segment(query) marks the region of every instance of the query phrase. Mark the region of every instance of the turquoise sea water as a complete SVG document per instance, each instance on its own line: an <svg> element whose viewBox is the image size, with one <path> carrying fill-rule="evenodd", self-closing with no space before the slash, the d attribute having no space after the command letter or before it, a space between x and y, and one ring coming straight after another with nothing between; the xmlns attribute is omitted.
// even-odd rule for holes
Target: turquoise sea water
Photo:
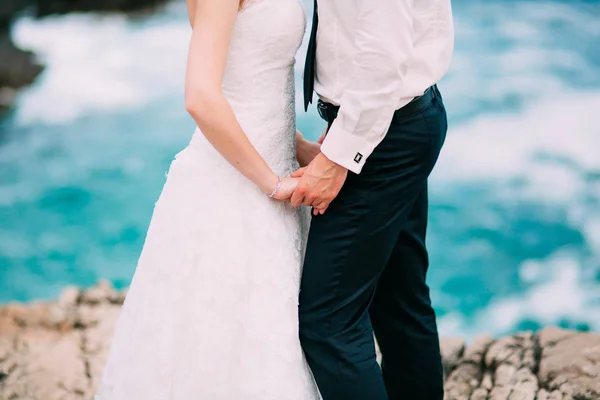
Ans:
<svg viewBox="0 0 600 400"><path fill-rule="evenodd" d="M600 1L453 1L456 23L456 51L451 71L440 84L450 116L450 130L444 151L431 180L431 211L428 243L431 255L430 284L442 334L472 335L484 331L498 334L550 324L600 331L600 118L596 115L600 107ZM180 1L148 19L128 20L121 16L71 15L35 21L25 18L18 21L13 32L18 43L37 51L48 66L38 83L21 94L15 110L0 122L0 303L55 297L66 284L89 285L104 277L123 288L131 279L153 207L172 157L186 145L195 127L183 108L183 76L189 31L184 6ZM298 127L308 136L316 139L323 126L314 110L304 115L298 102ZM304 61L304 44L298 55L298 73Z"/></svg>

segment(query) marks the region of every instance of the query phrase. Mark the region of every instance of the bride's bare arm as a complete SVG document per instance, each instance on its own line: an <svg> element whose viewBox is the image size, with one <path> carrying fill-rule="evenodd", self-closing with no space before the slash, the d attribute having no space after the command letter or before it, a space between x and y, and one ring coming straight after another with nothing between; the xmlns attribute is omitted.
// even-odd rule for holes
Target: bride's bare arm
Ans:
<svg viewBox="0 0 600 400"><path fill-rule="evenodd" d="M196 11L190 18L193 30L188 57L185 87L185 99L186 107L202 132L219 153L241 173L253 182L266 194L270 194L278 184L278 178L253 146L243 131L222 91L222 81L234 24L238 14L239 0L187 0L196 2L187 9ZM286 180L278 198L285 194L295 181Z"/></svg>
<svg viewBox="0 0 600 400"><path fill-rule="evenodd" d="M196 11L196 0L186 0L186 3L189 21L190 22L190 26L193 28L194 23L194 19Z"/></svg>

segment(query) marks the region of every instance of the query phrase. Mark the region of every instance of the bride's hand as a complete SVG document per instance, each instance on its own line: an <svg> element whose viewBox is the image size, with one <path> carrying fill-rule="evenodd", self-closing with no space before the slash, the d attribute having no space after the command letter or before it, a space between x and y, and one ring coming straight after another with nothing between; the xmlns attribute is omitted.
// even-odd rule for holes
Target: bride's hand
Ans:
<svg viewBox="0 0 600 400"><path fill-rule="evenodd" d="M299 178L283 178L281 185L279 189L273 198L277 200L284 201L289 201L300 180Z"/></svg>

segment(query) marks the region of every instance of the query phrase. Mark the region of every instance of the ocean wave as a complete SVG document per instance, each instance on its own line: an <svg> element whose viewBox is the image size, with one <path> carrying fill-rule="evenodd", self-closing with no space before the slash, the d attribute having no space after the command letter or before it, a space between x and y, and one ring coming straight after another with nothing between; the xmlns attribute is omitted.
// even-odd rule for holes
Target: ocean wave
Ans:
<svg viewBox="0 0 600 400"><path fill-rule="evenodd" d="M454 1L457 32L456 53L450 73L440 84L449 111L451 128L440 159L431 180L430 280L442 334L473 335L484 330L498 334L548 324L560 324L583 329L600 330L600 161L600 123L593 113L600 108L600 59L594 50L600 34L597 18L599 6L588 2L548 2ZM0 218L0 262L12 267L0 270L0 300L54 297L65 284L91 284L97 277L107 277L124 285L130 279L154 201L164 179L163 169L193 132L183 106L183 84L186 52L190 33L183 3L173 3L165 13L135 21L116 15L77 14L38 20L20 19L13 29L19 45L35 50L48 66L38 83L20 94L14 121L0 148ZM322 125L313 108L309 114L299 113L299 126L309 137L318 138ZM305 44L297 56L297 81L300 86ZM302 93L298 85L298 112Z"/></svg>
<svg viewBox="0 0 600 400"><path fill-rule="evenodd" d="M17 21L13 30L15 40L20 46L34 50L47 66L38 83L22 93L17 105L16 118L19 124L49 123L63 124L93 113L111 111L126 112L143 107L175 91L183 92L186 55L191 29L180 19L161 14L141 22L132 20L122 15L69 14L65 16L49 17L38 21L26 18ZM173 7L174 14L181 10Z"/></svg>
<svg viewBox="0 0 600 400"><path fill-rule="evenodd" d="M487 330L502 334L522 327L551 324L570 324L600 331L600 200L600 121L590 117L600 106L600 91L563 92L560 97L539 101L517 112L494 115L482 115L470 122L452 127L432 179L433 198L438 205L450 204L461 211L445 211L447 222L438 222L438 228L447 235L451 231L450 224L458 225L457 234L471 233L455 241L444 241L444 246L458 246L453 250L436 248L437 251L474 252L478 251L474 244L481 241L506 251L517 236L522 255L530 253L532 258L521 260L506 259L504 266L491 263L479 267L488 269L486 277L502 281L511 288L499 289L480 303L481 308L473 312L450 311L441 318L441 329L445 334L473 332ZM448 294L440 295L441 301L461 303L460 297L483 290L465 284L454 299L448 299ZM469 274L477 275L479 271L463 268L460 273L454 268L454 279L469 281ZM485 246L480 252L495 257L503 257L499 250ZM482 280L482 284L489 288L499 283ZM472 220L464 220L465 206ZM438 218L444 211L434 212L432 218ZM536 223L537 228L531 230L526 224ZM489 238L489 231L496 234L494 241ZM546 248L541 254L538 248L543 243ZM501 267L503 272L492 270Z"/></svg>

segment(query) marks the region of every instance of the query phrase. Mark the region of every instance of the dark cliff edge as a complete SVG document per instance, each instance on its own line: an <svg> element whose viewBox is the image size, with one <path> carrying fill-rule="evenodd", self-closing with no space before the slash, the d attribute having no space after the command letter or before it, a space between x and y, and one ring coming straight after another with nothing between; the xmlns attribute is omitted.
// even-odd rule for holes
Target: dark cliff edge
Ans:
<svg viewBox="0 0 600 400"><path fill-rule="evenodd" d="M34 53L17 48L12 41L10 35L10 26L15 17L29 7L29 0L2 0L0 3L0 115L11 106L15 98L18 89L29 84L34 81L41 72L43 68L37 61Z"/></svg>
<svg viewBox="0 0 600 400"><path fill-rule="evenodd" d="M86 290L75 287L66 288L57 301L23 304L14 304L0 307L0 399L50 400L55 399L92 399L94 391L99 382L109 347L111 337L125 293L114 290L108 282L103 281ZM468 343L460 338L441 338L441 350L444 362L446 400L600 400L600 334L570 331L552 327L547 327L537 332L524 332L498 338L487 335L478 336Z"/></svg>

